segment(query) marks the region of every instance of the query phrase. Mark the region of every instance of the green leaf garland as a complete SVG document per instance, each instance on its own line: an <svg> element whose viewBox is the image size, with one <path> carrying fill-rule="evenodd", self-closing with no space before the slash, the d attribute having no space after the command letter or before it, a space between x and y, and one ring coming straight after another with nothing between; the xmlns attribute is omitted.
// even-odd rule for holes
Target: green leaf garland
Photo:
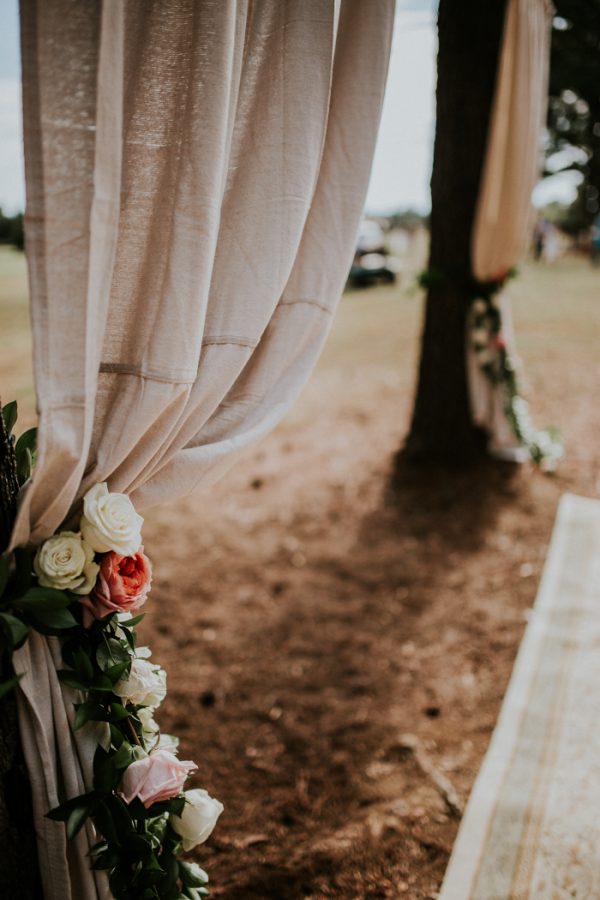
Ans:
<svg viewBox="0 0 600 900"><path fill-rule="evenodd" d="M128 804L118 792L124 775L131 764L150 758L159 741L158 732L145 733L140 706L120 695L118 686L129 677L138 657L136 627L145 616L138 614L126 618L115 611L84 626L84 609L78 594L39 584L33 568L34 549L20 548L0 556L0 647L10 654L24 644L31 630L60 637L64 668L57 673L62 685L74 692L72 728L76 731L93 723L103 734L94 756L92 789L78 797L70 798L46 814L49 819L64 823L70 841L85 827L91 827L97 838L90 851L90 867L107 872L111 892L117 900L196 900L207 895L208 876L198 866L181 861L182 839L171 824L171 816L181 816L187 804L185 792L145 806L136 795ZM3 421L15 448L19 485L26 482L35 463L36 429L28 429L16 442L12 434L17 418L16 402L2 406ZM0 685L0 696L15 688L21 676L15 675ZM104 554L96 554L96 572ZM183 762L183 778L191 766Z"/></svg>

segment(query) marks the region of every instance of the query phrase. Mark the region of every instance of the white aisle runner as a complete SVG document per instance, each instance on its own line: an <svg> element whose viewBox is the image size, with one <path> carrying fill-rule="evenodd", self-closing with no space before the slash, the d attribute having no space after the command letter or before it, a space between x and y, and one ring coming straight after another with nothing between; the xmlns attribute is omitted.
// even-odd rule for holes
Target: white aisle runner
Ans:
<svg viewBox="0 0 600 900"><path fill-rule="evenodd" d="M537 600L523 640L497 725L469 802L440 895L441 900L596 900L600 897L600 502L565 494L561 502Z"/></svg>

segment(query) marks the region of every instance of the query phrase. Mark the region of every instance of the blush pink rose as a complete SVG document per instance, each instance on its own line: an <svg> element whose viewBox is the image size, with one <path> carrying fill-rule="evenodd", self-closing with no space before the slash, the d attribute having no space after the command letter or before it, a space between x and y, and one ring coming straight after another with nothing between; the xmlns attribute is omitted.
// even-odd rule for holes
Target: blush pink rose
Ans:
<svg viewBox="0 0 600 900"><path fill-rule="evenodd" d="M176 796L182 792L184 783L189 773L197 768L194 762L188 761L181 761L169 751L158 749L145 758L135 761L125 770L118 792L126 803L130 803L137 796L146 808L154 803L166 800Z"/></svg>
<svg viewBox="0 0 600 900"><path fill-rule="evenodd" d="M97 583L89 596L80 599L84 607L84 626L89 627L95 619L101 619L113 612L131 612L140 608L145 602L151 586L152 570L150 561L141 548L134 556L123 556L113 551L104 555L101 561Z"/></svg>

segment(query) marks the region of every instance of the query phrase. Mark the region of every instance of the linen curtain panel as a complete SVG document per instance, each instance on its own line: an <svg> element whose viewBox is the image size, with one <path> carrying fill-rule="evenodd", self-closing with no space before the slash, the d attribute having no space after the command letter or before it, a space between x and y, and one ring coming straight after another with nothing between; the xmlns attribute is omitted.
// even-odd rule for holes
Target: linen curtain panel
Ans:
<svg viewBox="0 0 600 900"><path fill-rule="evenodd" d="M531 195L539 173L541 159L540 140L546 111L552 6L547 0L508 0L505 27L500 55L496 90L482 179L472 238L473 273L478 280L485 281L501 277L516 265L530 243L533 221ZM490 450L493 454L516 460L527 458L527 452L520 446L505 416L503 388L490 383L478 364L475 352L467 341L467 359L471 404L474 421L485 428L490 436ZM504 293L500 298L503 332L509 351L514 358L516 353L509 297Z"/></svg>
<svg viewBox="0 0 600 900"><path fill-rule="evenodd" d="M27 199L26 226L39 426L39 457L33 479L22 497L12 545L41 540L78 514L80 497L92 483L108 480L110 489L129 493L138 508L181 496L214 479L235 453L276 424L300 390L316 360L347 275L366 192L383 97L393 20L393 0L380 0L376 7L357 0L80 0L21 0L24 122ZM47 900L81 900L109 896L103 876L89 872L89 831L67 846L62 825L43 819L49 808L86 788L94 735L74 738L68 728L73 698L56 680L59 651L55 641L34 634L18 654L20 725L33 792L41 871Z"/></svg>

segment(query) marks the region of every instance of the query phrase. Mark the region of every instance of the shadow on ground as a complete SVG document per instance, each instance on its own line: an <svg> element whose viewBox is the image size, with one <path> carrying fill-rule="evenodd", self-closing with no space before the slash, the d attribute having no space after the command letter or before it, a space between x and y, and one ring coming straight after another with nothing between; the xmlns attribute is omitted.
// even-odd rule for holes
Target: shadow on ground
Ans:
<svg viewBox="0 0 600 900"><path fill-rule="evenodd" d="M207 598L208 615L190 625L180 643L178 661L189 677L175 674L162 723L183 737L182 755L203 756L198 783L210 772L211 788L227 807L219 831L196 858L212 872L215 896L232 900L295 900L299 898L427 898L436 895L459 819L440 785L446 778L463 800L474 774L474 764L489 736L521 628L520 618L515 623L514 598L508 610L484 610L471 583L468 597L462 587L476 569L485 580L485 559L505 503L518 506L527 492L518 474L506 467L491 464L452 474L423 469L404 470L391 486L384 471L363 473L371 489L364 492L363 519L349 531L357 500L332 497L336 515L320 507L318 530L299 508L283 548L264 543L263 559L245 557L241 536L228 532L222 583ZM196 685L188 682L199 644L205 658ZM197 572L183 573L180 594L195 590ZM166 638L174 636L166 618L160 630ZM236 589L228 595L225 584L229 576ZM494 650L494 672L487 661Z"/></svg>

